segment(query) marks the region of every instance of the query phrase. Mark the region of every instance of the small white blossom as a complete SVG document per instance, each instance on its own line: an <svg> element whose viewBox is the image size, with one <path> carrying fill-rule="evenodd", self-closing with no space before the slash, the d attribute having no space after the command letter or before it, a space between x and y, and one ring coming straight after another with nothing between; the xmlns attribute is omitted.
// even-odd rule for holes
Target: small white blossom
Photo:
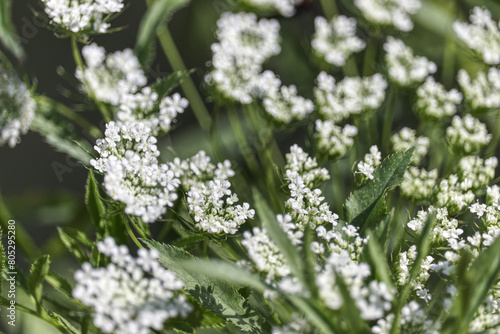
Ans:
<svg viewBox="0 0 500 334"><path fill-rule="evenodd" d="M415 202L421 202L430 199L437 182L438 174L437 169L429 171L412 166L411 165L405 173L403 181L400 186L401 194L404 198L408 199Z"/></svg>
<svg viewBox="0 0 500 334"><path fill-rule="evenodd" d="M315 33L312 39L312 47L314 51L328 63L339 67L344 66L348 57L353 53L362 51L366 46L365 42L356 36L356 23L355 19L346 17L341 15L334 18L329 22L323 17L315 17Z"/></svg>
<svg viewBox="0 0 500 334"><path fill-rule="evenodd" d="M285 17L290 17L294 15L295 11L295 5L301 1L299 0L242 0L243 4L249 5L256 8L265 10L272 9L278 12Z"/></svg>
<svg viewBox="0 0 500 334"><path fill-rule="evenodd" d="M416 130L405 127L398 132L393 135L390 140L392 145L393 152L404 152L411 148L411 147L416 146L412 156L412 163L416 164L420 163L423 157L427 154L430 143L429 138L421 136L417 138Z"/></svg>
<svg viewBox="0 0 500 334"><path fill-rule="evenodd" d="M389 36L386 43L384 45L384 50L387 52L385 58L388 68L389 77L396 83L402 86L408 86L422 81L430 74L434 73L437 69L436 64L424 57L415 56L412 49L405 45L402 41Z"/></svg>
<svg viewBox="0 0 500 334"><path fill-rule="evenodd" d="M93 321L94 325L105 333L136 334L162 330L166 320L181 317L185 317L192 311L192 306L187 303L185 296L178 291L183 288L183 283L171 272L161 267L158 262L159 253L155 250L139 250L137 259L130 256L127 246L117 246L113 238L109 237L103 241L97 243L98 250L104 255L110 258L111 262L107 267L93 269L89 263L84 263L81 269L75 272L76 285L73 291L73 297L94 310Z"/></svg>
<svg viewBox="0 0 500 334"><path fill-rule="evenodd" d="M487 132L486 125L482 123L471 115L467 114L462 118L454 115L451 126L446 129L446 136L448 143L455 153L462 155L466 155L477 152L487 145L490 142L492 135Z"/></svg>
<svg viewBox="0 0 500 334"><path fill-rule="evenodd" d="M462 69L458 71L457 80L463 91L465 99L472 110L473 111L481 111L500 107L500 70L493 67L489 69L487 74L483 72L479 72L476 78L472 79L466 71Z"/></svg>
<svg viewBox="0 0 500 334"><path fill-rule="evenodd" d="M305 119L314 109L314 104L309 100L297 95L297 90L295 86L291 85L292 86L281 86L280 90L268 93L263 100L264 110L277 122L281 124L288 124L294 121L299 121Z"/></svg>
<svg viewBox="0 0 500 334"><path fill-rule="evenodd" d="M461 103L462 99L462 94L455 89L453 89L447 92L442 84L436 81L431 77L427 77L426 81L417 89L417 100L414 106L414 109L421 118L425 120L438 120L449 116L453 116L457 111L457 105Z"/></svg>
<svg viewBox="0 0 500 334"><path fill-rule="evenodd" d="M35 116L36 104L25 84L20 81L16 74L4 68L4 66L0 65L0 146L7 145L12 148L16 146L20 141L20 136L27 133Z"/></svg>
<svg viewBox="0 0 500 334"><path fill-rule="evenodd" d="M453 28L458 37L470 48L477 52L484 60L488 64L495 65L500 63L500 36L499 23L492 20L491 14L486 8L474 7L471 13L470 18L471 24L456 21L453 25Z"/></svg>
<svg viewBox="0 0 500 334"><path fill-rule="evenodd" d="M413 29L413 23L411 20L410 16L416 13L421 6L420 0L406 0L402 1L398 0L355 0L354 3L360 10L365 18L369 21L377 25L391 25L402 31L409 31Z"/></svg>
<svg viewBox="0 0 500 334"><path fill-rule="evenodd" d="M357 166L358 170L354 174L362 174L365 178L360 179L362 184L366 179L374 180L373 173L376 167L380 165L382 159L381 154L376 145L370 146L370 153L366 154L363 161L359 162Z"/></svg>
<svg viewBox="0 0 500 334"><path fill-rule="evenodd" d="M354 144L354 137L359 133L356 127L351 125L347 125L342 128L336 125L333 121L329 120L326 121L316 120L316 132L314 135L316 147L321 156L323 156L329 159L334 159L343 157Z"/></svg>

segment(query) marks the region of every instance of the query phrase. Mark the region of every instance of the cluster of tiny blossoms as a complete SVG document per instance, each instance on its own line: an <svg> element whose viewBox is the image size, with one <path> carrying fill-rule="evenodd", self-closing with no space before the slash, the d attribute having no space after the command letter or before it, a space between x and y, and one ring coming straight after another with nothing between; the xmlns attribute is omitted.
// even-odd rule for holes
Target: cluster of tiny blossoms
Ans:
<svg viewBox="0 0 500 334"><path fill-rule="evenodd" d="M20 81L16 74L6 69L0 65L0 146L7 144L12 148L16 146L20 140L20 136L27 133L34 118L35 114L36 104L24 83Z"/></svg>
<svg viewBox="0 0 500 334"><path fill-rule="evenodd" d="M242 0L243 3L255 8L267 10L265 9L272 9L278 12L285 17L290 17L294 15L295 11L295 5L299 3L302 0Z"/></svg>
<svg viewBox="0 0 500 334"><path fill-rule="evenodd" d="M453 25L453 28L459 38L470 48L477 52L487 64L495 65L500 63L500 32L498 22L493 21L491 14L486 8L474 7L470 16L471 25L466 23L456 21Z"/></svg>
<svg viewBox="0 0 500 334"><path fill-rule="evenodd" d="M500 107L500 70L493 67L489 69L487 74L483 72L479 72L476 78L472 79L466 71L462 69L458 71L457 80L463 92L466 101L472 110L479 111Z"/></svg>
<svg viewBox="0 0 500 334"><path fill-rule="evenodd" d="M232 234L236 233L240 225L253 218L255 213L246 202L241 205L235 205L238 201L237 195L230 190L231 184L228 179L235 175L228 160L215 166L210 161L210 157L208 157L204 151L200 151L195 156L183 161L177 158L170 164L171 168L177 176L181 178L184 191L187 193L187 200L189 212L192 216L196 224L196 228L206 232L216 234L221 233Z"/></svg>
<svg viewBox="0 0 500 334"><path fill-rule="evenodd" d="M45 5L45 11L51 20L51 23L74 33L83 32L88 32L105 33L108 29L110 24L106 22L108 14L118 13L124 8L123 0L42 0Z"/></svg>
<svg viewBox="0 0 500 334"><path fill-rule="evenodd" d="M401 194L404 198L408 199L415 202L421 202L430 199L437 182L438 174L437 168L429 171L412 166L410 166L408 170L405 172L403 181L400 186Z"/></svg>
<svg viewBox="0 0 500 334"><path fill-rule="evenodd" d="M357 171L355 171L355 175L361 175L359 182L364 183L368 179L373 180L374 178L373 174L376 167L380 165L382 158L381 153L376 145L370 146L370 153L366 154L364 158L364 161L360 161L357 165Z"/></svg>
<svg viewBox="0 0 500 334"><path fill-rule="evenodd" d="M405 152L415 145L415 149L412 156L412 163L417 164L421 161L423 157L427 154L430 143L429 138L421 136L417 137L417 133L416 130L405 127L398 132L393 135L390 139L392 146L394 152Z"/></svg>
<svg viewBox="0 0 500 334"><path fill-rule="evenodd" d="M387 83L379 73L369 77L359 78L361 77L346 77L341 81L336 84L334 78L325 72L321 72L317 78L317 87L315 87L314 92L320 115L326 119L331 119L337 123L346 119L350 116L363 114L378 109L384 101Z"/></svg>
<svg viewBox="0 0 500 334"><path fill-rule="evenodd" d="M421 6L420 0L407 0L403 1L395 0L355 0L354 3L360 10L365 18L374 24L378 25L387 26L387 25L392 26L402 31L409 31L413 29L413 23L411 20L410 16L416 13Z"/></svg>
<svg viewBox="0 0 500 334"><path fill-rule="evenodd" d="M177 199L177 189L180 185L180 181L167 164L160 164L157 159L159 152L156 146L157 139L153 136L149 127L142 123L129 124L110 122L107 126L104 139L97 139L95 149L99 154L99 158L91 160L91 164L95 169L104 174L104 186L107 192L112 198L125 204L125 213L139 216L146 222L152 223L165 213L167 206L173 206L173 202Z"/></svg>
<svg viewBox="0 0 500 334"><path fill-rule="evenodd" d="M345 65L347 58L353 53L362 51L366 46L365 42L356 36L356 23L355 19L346 17L341 15L342 16L335 17L329 22L323 17L316 17L315 22L315 33L312 39L312 47L314 51L328 63L339 67Z"/></svg>
<svg viewBox="0 0 500 334"><path fill-rule="evenodd" d="M446 129L446 136L448 143L454 152L460 155L466 155L477 152L487 145L491 139L491 134L488 134L485 124L481 123L479 120L468 114L461 118L458 116L454 116L452 122L451 126Z"/></svg>
<svg viewBox="0 0 500 334"><path fill-rule="evenodd" d="M329 120L324 121L316 120L316 131L314 135L315 141L315 147L320 155L329 159L335 159L343 157L354 144L354 137L357 135L358 131L356 127L351 125L346 125L342 128L336 125L333 121Z"/></svg>
<svg viewBox="0 0 500 334"><path fill-rule="evenodd" d="M166 320L174 318L185 317L191 312L192 308L187 302L185 296L178 291L183 288L183 283L171 272L161 267L158 262L159 254L156 250L139 249L137 259L131 256L127 247L116 245L114 238L109 237L97 244L99 252L108 257L111 263L107 267L101 268L94 268L88 263L84 263L81 269L75 273L76 286L73 291L73 296L86 306L93 308L94 312L93 320L94 325L104 333L137 334L147 334L153 331L162 331Z"/></svg>
<svg viewBox="0 0 500 334"><path fill-rule="evenodd" d="M389 76L394 82L403 87L412 85L412 84L421 82L430 74L434 73L437 69L436 64L424 57L415 56L412 49L405 45L402 41L389 36L386 43L384 45L384 49L387 53L385 58L387 63Z"/></svg>
<svg viewBox="0 0 500 334"><path fill-rule="evenodd" d="M446 117L453 116L457 111L457 106L462 102L462 94L455 89L451 89L448 93L441 83L437 82L431 77L427 77L426 81L417 89L417 100L414 106L416 113L424 120L432 121L442 119Z"/></svg>

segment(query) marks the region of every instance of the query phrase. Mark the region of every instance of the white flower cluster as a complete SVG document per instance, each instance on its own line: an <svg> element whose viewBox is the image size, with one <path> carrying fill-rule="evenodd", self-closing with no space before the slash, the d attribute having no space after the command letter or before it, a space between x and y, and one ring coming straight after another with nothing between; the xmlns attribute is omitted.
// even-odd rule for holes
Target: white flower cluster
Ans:
<svg viewBox="0 0 500 334"><path fill-rule="evenodd" d="M218 21L216 35L219 42L212 44L213 57L212 62L213 69L205 78L208 83L214 85L219 93L225 98L245 104L251 103L253 99L253 92L258 86L259 76L262 70L262 64L270 57L277 54L281 51L279 43L279 31L280 27L278 21L265 19L257 20L256 14L246 13L231 13L227 12L222 14Z"/></svg>
<svg viewBox="0 0 500 334"><path fill-rule="evenodd" d="M160 99L157 93L153 91L150 87L144 87L139 93L133 94L128 94L123 96L117 115L117 119L121 122L130 124L134 123L141 122L151 129L153 135L158 135L160 131L165 133L169 131L176 118L179 113L183 113L189 104L187 99L181 97L179 93L176 93L171 96L167 96Z"/></svg>
<svg viewBox="0 0 500 334"><path fill-rule="evenodd" d="M125 204L125 213L141 217L143 221L150 223L158 219L166 210L167 206L173 206L173 202L177 199L177 190L181 182L167 164L160 164L157 159L159 152L156 146L157 139L152 135L150 128L141 123L129 124L111 122L106 125L105 139L97 139L95 149L101 156L97 159L92 159L90 163L95 169L104 174L104 186L107 192L112 198Z"/></svg>
<svg viewBox="0 0 500 334"><path fill-rule="evenodd" d="M87 93L94 96L98 100L115 105L119 105L122 101L123 97L136 92L147 83L147 79L138 60L131 49L127 49L106 55L105 49L94 44L83 47L82 52L86 65L85 69L77 68L75 76L82 82Z"/></svg>
<svg viewBox="0 0 500 334"><path fill-rule="evenodd" d="M430 271L431 264L435 259L429 255L420 262L417 273L414 277L410 284L416 293L417 296L427 302L429 302L432 298L428 290L424 287L430 275L429 269ZM411 271L418 254L416 245L412 245L407 251L402 252L398 255L397 266L397 284L401 287L408 283L410 276L410 271Z"/></svg>
<svg viewBox="0 0 500 334"><path fill-rule="evenodd" d="M457 214L462 211L473 202L475 196L471 189L472 182L467 179L460 179L456 174L452 174L446 179L441 180L437 188L436 199L435 205L438 207L446 207L451 214Z"/></svg>
<svg viewBox="0 0 500 334"><path fill-rule="evenodd" d="M337 123L346 119L351 115L357 115L378 109L384 101L387 84L381 74L376 74L370 77L346 77L335 85L335 79L323 71L317 76L317 86L314 90L317 105L320 113L324 118L332 120Z"/></svg>
<svg viewBox="0 0 500 334"><path fill-rule="evenodd" d="M424 156L427 154L430 143L429 138L421 136L417 137L417 133L416 130L405 127L398 132L393 135L390 140L392 145L393 152L404 152L411 148L411 147L415 146L415 149L413 153L411 162L415 164L420 163Z"/></svg>
<svg viewBox="0 0 500 334"><path fill-rule="evenodd" d="M183 283L171 272L161 267L158 262L159 254L156 250L139 249L137 259L131 256L126 246L118 246L113 238L109 237L103 241L97 243L98 251L110 258L111 263L107 267L101 268L94 268L88 263L84 263L81 269L75 273L76 286L73 291L73 296L86 306L94 309L93 324L104 333L135 334L144 334L162 330L166 320L181 317L185 317L191 312L192 308L187 302L185 296L178 291L183 288Z"/></svg>
<svg viewBox="0 0 500 334"><path fill-rule="evenodd" d="M493 333L499 329L500 323L500 303L498 302L500 299L500 294L498 291L499 287L497 283L496 286L489 291L487 296L482 304L478 308L469 326L469 332L474 334L479 333Z"/></svg>
<svg viewBox="0 0 500 334"><path fill-rule="evenodd" d="M328 63L339 67L344 66L348 57L352 54L363 50L366 46L365 42L356 36L356 20L341 15L333 18L329 23L324 17L315 17L315 33L311 42L313 50Z"/></svg>
<svg viewBox="0 0 500 334"><path fill-rule="evenodd" d="M387 52L385 58L388 68L389 77L396 83L402 86L409 86L413 84L421 82L430 74L436 72L437 68L436 64L424 57L415 56L412 49L404 44L402 41L389 36L386 43L384 45L384 50Z"/></svg>
<svg viewBox="0 0 500 334"><path fill-rule="evenodd" d="M239 227L249 219L254 217L255 211L251 209L248 203L243 203L243 205L235 205L238 201L237 195L231 192L230 188L231 184L227 179L235 175L228 160L218 164L218 166L213 165L204 151L200 151L194 156L184 161L177 158L170 164L171 168L182 180L183 189L187 192L187 200L190 214L192 215L198 229L210 233L221 233L232 234L236 233Z"/></svg>
<svg viewBox="0 0 500 334"><path fill-rule="evenodd" d="M433 322L425 313L419 304L415 301L411 301L401 309L401 316L399 320L400 333L416 333L439 334L441 326L440 321ZM390 334L394 320L394 314L390 313L386 318L378 320L376 325L372 327L372 333L377 334Z"/></svg>
<svg viewBox="0 0 500 334"><path fill-rule="evenodd" d="M449 116L453 116L457 111L457 105L461 103L463 96L455 89L451 89L448 93L442 84L435 81L433 77L427 77L426 81L417 89L417 100L414 106L415 111L422 119L432 121L442 119Z"/></svg>
<svg viewBox="0 0 500 334"><path fill-rule="evenodd" d="M467 114L462 118L454 115L451 126L446 129L446 139L452 150L459 155L466 155L477 152L487 145L490 141L492 136L487 131L486 125L482 123L471 115Z"/></svg>
<svg viewBox="0 0 500 334"><path fill-rule="evenodd" d="M243 3L256 8L265 9L272 9L278 12L285 17L292 17L295 13L295 5L301 1L299 0L243 0Z"/></svg>
<svg viewBox="0 0 500 334"><path fill-rule="evenodd" d="M474 111L481 111L500 107L500 69L491 67L486 75L484 72L479 72L474 80L472 80L468 73L462 69L458 71L457 80L464 94L465 99L470 107Z"/></svg>
<svg viewBox="0 0 500 334"><path fill-rule="evenodd" d="M244 239L240 242L247 250L250 258L255 265L258 271L266 274L266 281L269 283L273 281L290 275L290 269L276 244L271 240L265 229L261 229L256 226L251 232L245 231L243 235Z"/></svg>
<svg viewBox="0 0 500 334"><path fill-rule="evenodd" d="M470 189L475 190L482 188L488 185L490 181L492 181L495 175L495 170L498 164L498 159L495 157L491 157L485 160L477 156L467 156L460 159L458 166L457 174L460 180L466 180L468 184Z"/></svg>
<svg viewBox="0 0 500 334"><path fill-rule="evenodd" d="M477 52L484 60L488 64L495 65L500 63L500 36L499 23L492 20L491 14L486 8L474 7L470 16L471 24L456 21L453 25L453 28L458 37L470 48Z"/></svg>
<svg viewBox="0 0 500 334"><path fill-rule="evenodd" d="M273 120L279 124L288 124L294 121L300 121L307 117L314 109L314 104L309 100L297 95L297 88L292 84L291 86L282 86L278 89L268 91L263 100L263 105L265 110L273 119Z"/></svg>
<svg viewBox="0 0 500 334"><path fill-rule="evenodd" d="M360 10L365 18L372 23L379 25L390 25L402 31L409 31L413 29L413 23L411 20L410 16L416 13L421 6L420 0L406 0L402 1L398 0L355 0L354 3Z"/></svg>
<svg viewBox="0 0 500 334"><path fill-rule="evenodd" d="M343 305L344 301L336 280L337 275L342 277L349 290L350 294L359 310L361 318L368 320L376 320L384 317L385 313L391 309L394 296L394 292L384 283L373 280L366 284L365 280L371 275L370 267L365 263L355 263L345 251L341 253L332 253L326 262L325 267L316 277L316 282L319 289L319 295L328 307L334 310L338 309Z"/></svg>
<svg viewBox="0 0 500 334"><path fill-rule="evenodd" d="M105 33L111 25L106 22L110 14L118 13L124 8L123 0L41 0L45 5L45 11L51 20L51 23L59 26L74 33L83 32L90 32Z"/></svg>
<svg viewBox="0 0 500 334"><path fill-rule="evenodd" d="M316 131L314 135L315 143L315 147L320 155L330 160L343 157L354 144L353 138L359 133L356 127L351 125L346 125L342 128L338 126L331 120L322 121L320 120L316 120Z"/></svg>
<svg viewBox="0 0 500 334"><path fill-rule="evenodd" d="M355 171L355 175L361 175L360 183L364 183L368 179L373 180L374 178L373 174L376 167L380 165L382 158L381 153L376 145L370 146L370 153L366 154L364 158L364 161L360 161L357 165L357 171Z"/></svg>
<svg viewBox="0 0 500 334"><path fill-rule="evenodd" d="M400 187L401 195L405 198L414 202L421 202L430 199L437 182L438 173L437 169L429 171L412 166L411 165L405 173L403 180Z"/></svg>
<svg viewBox="0 0 500 334"><path fill-rule="evenodd" d="M27 133L35 116L36 104L25 84L19 80L16 74L0 65L0 146L7 145L12 148L16 146L20 141L20 136Z"/></svg>

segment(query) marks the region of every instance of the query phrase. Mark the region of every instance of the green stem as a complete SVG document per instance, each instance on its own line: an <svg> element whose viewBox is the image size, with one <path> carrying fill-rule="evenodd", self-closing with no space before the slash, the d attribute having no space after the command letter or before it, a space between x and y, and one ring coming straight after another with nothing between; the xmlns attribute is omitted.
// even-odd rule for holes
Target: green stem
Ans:
<svg viewBox="0 0 500 334"><path fill-rule="evenodd" d="M218 137L217 124L218 121L221 108L220 104L216 103L214 107L212 115L213 119L210 129L210 136L213 150L217 159L217 160L222 161L224 158L221 148L220 141Z"/></svg>
<svg viewBox="0 0 500 334"><path fill-rule="evenodd" d="M49 105L57 112L61 115L65 117L79 126L86 131L95 139L104 137L103 133L95 126L84 118L79 115L65 105L48 97L40 95L36 97L37 102L40 103Z"/></svg>
<svg viewBox="0 0 500 334"><path fill-rule="evenodd" d="M382 144L381 142L383 152L386 156L390 150L390 138L392 130L392 126L394 114L394 109L395 100L397 93L397 89L395 86L391 86L389 96L387 107L385 111L385 115L383 127L382 138Z"/></svg>
<svg viewBox="0 0 500 334"><path fill-rule="evenodd" d="M363 72L362 72L364 76L368 76L372 75L375 71L377 53L378 45L378 39L374 37L372 37L368 43L364 54L363 67Z"/></svg>
<svg viewBox="0 0 500 334"><path fill-rule="evenodd" d="M122 218L124 222L125 227L128 233L135 244L140 248L144 248L144 247L138 240L134 234L128 221L128 217L124 214L122 214Z"/></svg>
<svg viewBox="0 0 500 334"><path fill-rule="evenodd" d="M500 140L500 116L498 112L495 113L496 120L495 125L492 132L492 138L489 145L486 150L485 155L486 157L493 156L495 155L498 144Z"/></svg>
<svg viewBox="0 0 500 334"><path fill-rule="evenodd" d="M107 108L104 103L103 103L96 98L94 93L91 87L85 78L86 75L82 75L86 87L87 92L98 108L100 112L106 121L106 122L111 122L112 118L111 112ZM76 66L81 70L83 74L85 70L84 67L83 61L81 57L76 37L73 36L71 39L71 43L73 56Z"/></svg>
<svg viewBox="0 0 500 334"><path fill-rule="evenodd" d="M201 127L204 131L209 132L212 126L212 120L203 100L198 92L196 87L190 77L186 77L181 83L181 87L187 98L190 102L191 107ZM158 30L157 34L162 48L173 70L178 71L185 71L186 67L179 52L169 31L167 26L163 25Z"/></svg>
<svg viewBox="0 0 500 334"><path fill-rule="evenodd" d="M442 81L444 86L449 89L453 86L455 72L456 58L457 53L455 39L455 35L451 31L447 31L444 38L443 61ZM454 18L456 15L456 7L454 1L449 1L448 11Z"/></svg>
<svg viewBox="0 0 500 334"><path fill-rule="evenodd" d="M329 20L330 20L335 16L338 14L338 9L335 0L320 0L321 5L326 18Z"/></svg>
<svg viewBox="0 0 500 334"><path fill-rule="evenodd" d="M254 176L259 175L260 171L260 167L257 161L247 140L247 137L243 130L239 117L236 110L228 110L228 116L232 130L244 159L247 165Z"/></svg>
<svg viewBox="0 0 500 334"><path fill-rule="evenodd" d="M267 300L263 295L262 298L261 298L268 311L278 326L281 326L282 324L281 320L278 317L276 313L271 307L268 301Z"/></svg>
<svg viewBox="0 0 500 334"><path fill-rule="evenodd" d="M343 200L345 199L345 188L343 182L344 179L341 176L339 165L340 161L336 161L331 164L330 171L332 187L333 187L333 197L335 202L335 206L334 211L342 215Z"/></svg>

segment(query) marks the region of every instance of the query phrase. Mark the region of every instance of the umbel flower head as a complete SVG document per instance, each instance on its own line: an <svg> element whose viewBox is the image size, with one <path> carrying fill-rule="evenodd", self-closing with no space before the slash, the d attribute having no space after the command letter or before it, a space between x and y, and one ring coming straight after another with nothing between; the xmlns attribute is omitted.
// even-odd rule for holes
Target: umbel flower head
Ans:
<svg viewBox="0 0 500 334"><path fill-rule="evenodd" d="M466 71L462 69L458 71L457 80L464 94L465 99L473 112L483 111L500 107L500 70L493 67L489 69L487 74L483 72L479 72L476 78L472 79Z"/></svg>
<svg viewBox="0 0 500 334"><path fill-rule="evenodd" d="M366 19L376 25L388 26L393 26L397 29L403 31L409 31L413 29L413 23L411 20L410 16L416 13L421 6L420 0L355 0L354 3L360 10Z"/></svg>
<svg viewBox="0 0 500 334"><path fill-rule="evenodd" d="M453 28L458 37L469 47L480 55L487 64L495 65L500 63L500 36L499 23L492 20L491 14L486 8L474 7L471 13L470 18L471 24L456 21L453 25Z"/></svg>
<svg viewBox="0 0 500 334"><path fill-rule="evenodd" d="M124 8L123 0L41 0L45 5L45 11L51 20L51 23L65 30L75 33L83 32L86 33L105 33L111 25L107 21L110 14L118 13Z"/></svg>
<svg viewBox="0 0 500 334"><path fill-rule="evenodd" d="M295 5L298 4L301 0L241 0L243 4L250 6L257 9L268 10L272 10L276 11L285 17L292 17L295 13Z"/></svg>
<svg viewBox="0 0 500 334"><path fill-rule="evenodd" d="M77 68L75 75L83 84L84 90L89 94L94 95L96 99L114 105L119 105L125 95L135 93L141 87L147 84L147 79L138 60L131 49L127 49L106 55L105 49L94 44L83 47L82 52L86 65L83 70L81 68Z"/></svg>
<svg viewBox="0 0 500 334"><path fill-rule="evenodd" d="M461 155L466 155L477 152L484 147L490 142L492 135L487 132L486 125L482 123L471 115L467 114L462 118L454 115L451 126L447 128L446 133L447 141L454 152Z"/></svg>
<svg viewBox="0 0 500 334"><path fill-rule="evenodd" d="M300 121L307 117L314 109L314 104L309 100L299 96L295 85L289 86L282 86L278 89L269 92L263 99L263 106L268 115L276 122L280 124L289 124L294 121Z"/></svg>
<svg viewBox="0 0 500 334"><path fill-rule="evenodd" d="M21 82L17 75L0 64L0 146L7 145L12 148L16 146L20 141L20 136L27 133L34 118L35 114L36 104L26 86L23 82Z"/></svg>
<svg viewBox="0 0 500 334"><path fill-rule="evenodd" d="M131 256L127 247L117 245L111 236L102 241L97 243L98 251L110 259L110 263L107 267L99 268L94 268L88 263L84 263L81 269L75 273L76 286L73 291L73 296L83 304L94 309L93 324L104 333L131 334L146 334L162 330L166 320L181 317L185 317L191 312L192 308L187 302L185 296L178 291L183 288L183 283L171 272L161 267L158 262L159 254L156 250L139 249L137 259Z"/></svg>
<svg viewBox="0 0 500 334"><path fill-rule="evenodd" d="M355 19L346 17L342 15L334 18L329 22L323 17L316 17L315 22L315 33L312 40L312 47L316 53L328 63L339 67L345 65L347 58L353 53L362 51L366 46L365 42L356 36L356 23Z"/></svg>
<svg viewBox="0 0 500 334"><path fill-rule="evenodd" d="M388 67L389 76L394 82L403 87L412 85L412 84L421 82L430 74L436 72L437 68L436 64L424 57L415 56L412 49L404 44L402 41L389 36L384 46L386 53L385 59Z"/></svg>
<svg viewBox="0 0 500 334"><path fill-rule="evenodd" d="M434 78L429 76L426 80L417 90L417 100L414 106L414 109L418 116L423 119L432 121L442 119L449 116L453 116L457 111L457 105L461 103L462 99L462 94L455 89L451 89L448 93L442 84L434 80Z"/></svg>
<svg viewBox="0 0 500 334"><path fill-rule="evenodd" d="M343 157L354 144L354 137L357 135L358 131L356 127L348 124L342 128L336 125L333 121L329 120L326 121L316 120L316 133L314 134L315 142L315 146L321 156L327 157L329 159L334 159Z"/></svg>
<svg viewBox="0 0 500 334"><path fill-rule="evenodd" d="M421 136L417 138L417 134L416 130L405 127L398 132L393 135L390 139L392 146L394 152L404 152L411 148L412 146L416 146L412 156L412 163L418 164L427 153L430 143L429 138Z"/></svg>

